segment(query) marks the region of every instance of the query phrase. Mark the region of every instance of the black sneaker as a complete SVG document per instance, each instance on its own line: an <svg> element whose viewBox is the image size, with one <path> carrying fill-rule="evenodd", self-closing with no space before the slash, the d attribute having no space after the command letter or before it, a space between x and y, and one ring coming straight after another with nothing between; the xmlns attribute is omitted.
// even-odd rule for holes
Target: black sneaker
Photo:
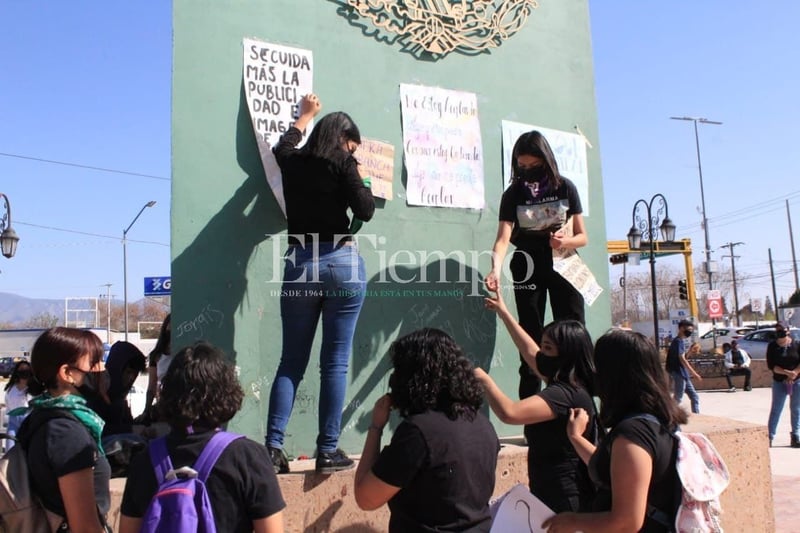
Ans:
<svg viewBox="0 0 800 533"><path fill-rule="evenodd" d="M744 390L747 391L752 391L752 387L749 385L748 385L744 387Z"/></svg>
<svg viewBox="0 0 800 533"><path fill-rule="evenodd" d="M283 449L268 447L270 458L274 468L275 474L285 474L290 472L288 461L288 458Z"/></svg>
<svg viewBox="0 0 800 533"><path fill-rule="evenodd" d="M793 434L790 434L791 444L789 445L793 448L800 448L800 437L797 436Z"/></svg>
<svg viewBox="0 0 800 533"><path fill-rule="evenodd" d="M353 460L348 457L342 450L338 449L333 452L318 452L316 460L316 472L319 474L331 474L340 471L347 470L353 468L355 464Z"/></svg>

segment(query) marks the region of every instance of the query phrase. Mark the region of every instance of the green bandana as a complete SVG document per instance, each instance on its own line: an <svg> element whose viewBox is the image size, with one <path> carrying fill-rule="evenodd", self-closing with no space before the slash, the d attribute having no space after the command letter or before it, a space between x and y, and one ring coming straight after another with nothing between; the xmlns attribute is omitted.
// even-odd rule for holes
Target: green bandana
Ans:
<svg viewBox="0 0 800 533"><path fill-rule="evenodd" d="M54 397L47 392L29 401L29 407L35 409L59 409L68 411L84 425L95 440L99 451L103 455L105 455L101 440L102 431L105 423L93 410L88 407L85 399L77 395L72 394ZM8 415L24 414L30 410L25 408L18 408L11 411ZM22 412L16 413L21 410Z"/></svg>

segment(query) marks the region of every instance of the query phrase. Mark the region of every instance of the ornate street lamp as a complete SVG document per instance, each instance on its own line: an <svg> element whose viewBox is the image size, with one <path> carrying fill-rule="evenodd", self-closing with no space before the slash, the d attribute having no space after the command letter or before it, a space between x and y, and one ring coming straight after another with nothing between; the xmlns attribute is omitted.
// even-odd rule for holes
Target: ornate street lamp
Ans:
<svg viewBox="0 0 800 533"><path fill-rule="evenodd" d="M2 251L2 255L8 258L12 258L15 254L19 238L18 236L11 226L11 212L9 199L4 193L0 193L0 197L3 201L5 212L0 219L0 247Z"/></svg>
<svg viewBox="0 0 800 533"><path fill-rule="evenodd" d="M627 235L630 250L637 250L641 248L643 238L647 239L650 257L650 265L654 334L655 344L659 346L658 310L655 265L655 242L657 238L656 230L660 229L663 242L674 242L676 227L668 215L668 204L663 194L657 193L647 202L643 199L637 200L633 207L632 216L632 226ZM646 216L639 212L640 207L644 208Z"/></svg>

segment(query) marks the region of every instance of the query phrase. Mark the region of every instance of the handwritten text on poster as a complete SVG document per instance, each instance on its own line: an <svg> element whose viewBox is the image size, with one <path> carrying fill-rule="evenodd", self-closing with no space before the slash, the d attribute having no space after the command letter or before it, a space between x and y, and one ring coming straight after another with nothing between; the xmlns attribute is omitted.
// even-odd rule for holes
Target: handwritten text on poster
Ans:
<svg viewBox="0 0 800 533"><path fill-rule="evenodd" d="M470 208L484 208L484 183L482 146L476 94L415 85L401 84L400 89L405 164L408 172L407 201L409 205Z"/></svg>
<svg viewBox="0 0 800 533"><path fill-rule="evenodd" d="M313 60L311 51L245 38L243 42L243 82L247 103L261 158L269 185L284 213L285 209L280 170L271 151L272 145L294 124L296 108L302 96L312 92L313 84Z"/></svg>

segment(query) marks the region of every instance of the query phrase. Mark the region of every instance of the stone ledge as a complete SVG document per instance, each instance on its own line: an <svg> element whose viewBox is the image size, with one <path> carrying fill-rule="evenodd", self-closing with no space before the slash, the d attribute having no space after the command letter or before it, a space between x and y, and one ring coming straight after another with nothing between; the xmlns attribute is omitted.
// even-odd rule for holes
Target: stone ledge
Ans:
<svg viewBox="0 0 800 533"><path fill-rule="evenodd" d="M731 475L731 484L721 498L724 513L722 519L723 528L729 531L774 532L773 500L767 431L765 426L704 415L692 415L684 431L705 433L725 460ZM377 511L365 512L357 507L352 492L355 469L326 476L314 473L314 460L291 461L292 473L279 476L280 487L287 506L284 512L284 521L287 532L313 532L334 531L344 533L387 531L389 513L386 505ZM498 497L518 483L527 484L527 450L525 446L505 443L501 449L498 460L494 497ZM118 529L119 508L125 479L111 479L112 507L109 518L114 530ZM742 505L742 502L758 502L758 505ZM502 439L506 442L516 439Z"/></svg>

